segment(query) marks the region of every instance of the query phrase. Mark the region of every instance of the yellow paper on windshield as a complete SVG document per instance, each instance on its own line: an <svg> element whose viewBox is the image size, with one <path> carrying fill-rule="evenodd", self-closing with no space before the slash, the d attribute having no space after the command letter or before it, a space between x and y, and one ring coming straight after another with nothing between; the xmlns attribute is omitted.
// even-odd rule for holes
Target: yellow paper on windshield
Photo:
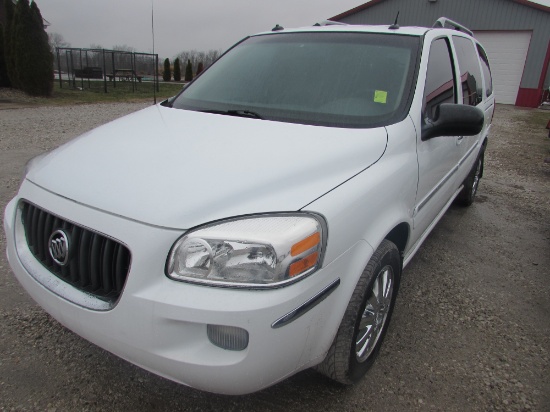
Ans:
<svg viewBox="0 0 550 412"><path fill-rule="evenodd" d="M374 97L374 102L379 103L386 104L387 100L387 92L385 91L375 90Z"/></svg>

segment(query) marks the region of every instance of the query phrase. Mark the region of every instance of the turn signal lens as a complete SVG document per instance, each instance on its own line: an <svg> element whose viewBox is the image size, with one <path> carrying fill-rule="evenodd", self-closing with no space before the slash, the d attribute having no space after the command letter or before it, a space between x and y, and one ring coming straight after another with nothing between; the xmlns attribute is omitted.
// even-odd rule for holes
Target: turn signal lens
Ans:
<svg viewBox="0 0 550 412"><path fill-rule="evenodd" d="M315 266L317 262L319 256L318 252L314 252L306 257L291 264L289 268L289 277L293 277L304 272L309 269Z"/></svg>
<svg viewBox="0 0 550 412"><path fill-rule="evenodd" d="M293 245L291 249L291 256L296 256L318 245L320 242L321 237L319 232L317 232L312 235Z"/></svg>

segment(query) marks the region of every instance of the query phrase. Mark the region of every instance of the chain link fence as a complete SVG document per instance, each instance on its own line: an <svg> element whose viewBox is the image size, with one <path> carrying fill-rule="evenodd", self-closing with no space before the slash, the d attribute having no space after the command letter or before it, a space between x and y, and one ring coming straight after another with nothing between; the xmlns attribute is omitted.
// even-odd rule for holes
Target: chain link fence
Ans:
<svg viewBox="0 0 550 412"><path fill-rule="evenodd" d="M88 89L100 91L107 93L112 89L121 88L134 92L143 88L155 88L159 92L158 54L143 53L126 51L102 49L68 48L56 48L55 79L59 84L59 88Z"/></svg>

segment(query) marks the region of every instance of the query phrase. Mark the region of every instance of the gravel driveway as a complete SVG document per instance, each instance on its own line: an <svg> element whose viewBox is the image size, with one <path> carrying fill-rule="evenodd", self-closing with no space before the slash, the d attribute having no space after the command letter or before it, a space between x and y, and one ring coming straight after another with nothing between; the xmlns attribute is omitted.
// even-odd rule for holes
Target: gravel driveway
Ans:
<svg viewBox="0 0 550 412"><path fill-rule="evenodd" d="M550 410L550 222L550 165L542 161L550 155L550 140L542 122L550 113L498 105L486 157L485 173L476 202L469 210L452 206L405 271L393 319L379 359L363 381L351 388L337 386L313 371L305 371L273 387L252 395L238 397L218 396L187 388L148 373L96 347L64 328L32 302L12 275L4 254L0 258L0 410L252 410L256 411L359 410L386 411L415 410L478 411L497 410ZM0 111L0 204L3 208L16 191L24 164L31 157L52 148L98 125L146 106L142 104L99 104L90 106L29 108ZM0 236L0 250L6 250L3 230Z"/></svg>

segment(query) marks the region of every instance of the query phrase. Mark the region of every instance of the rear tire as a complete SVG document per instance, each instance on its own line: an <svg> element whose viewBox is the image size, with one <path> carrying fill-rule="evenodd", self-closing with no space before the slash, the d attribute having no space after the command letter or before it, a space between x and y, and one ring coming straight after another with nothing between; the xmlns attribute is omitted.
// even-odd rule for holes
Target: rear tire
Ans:
<svg viewBox="0 0 550 412"><path fill-rule="evenodd" d="M350 385L360 380L372 365L377 357L390 321L398 291L402 268L400 253L396 246L388 240L384 240L375 252L363 272L356 286L337 333L324 361L316 367L317 371L342 384Z"/></svg>
<svg viewBox="0 0 550 412"><path fill-rule="evenodd" d="M474 164L472 169L466 178L463 183L463 188L459 194L456 199L456 203L462 206L468 207L473 204L479 185L483 170L484 162L484 152L482 151L479 155Z"/></svg>

